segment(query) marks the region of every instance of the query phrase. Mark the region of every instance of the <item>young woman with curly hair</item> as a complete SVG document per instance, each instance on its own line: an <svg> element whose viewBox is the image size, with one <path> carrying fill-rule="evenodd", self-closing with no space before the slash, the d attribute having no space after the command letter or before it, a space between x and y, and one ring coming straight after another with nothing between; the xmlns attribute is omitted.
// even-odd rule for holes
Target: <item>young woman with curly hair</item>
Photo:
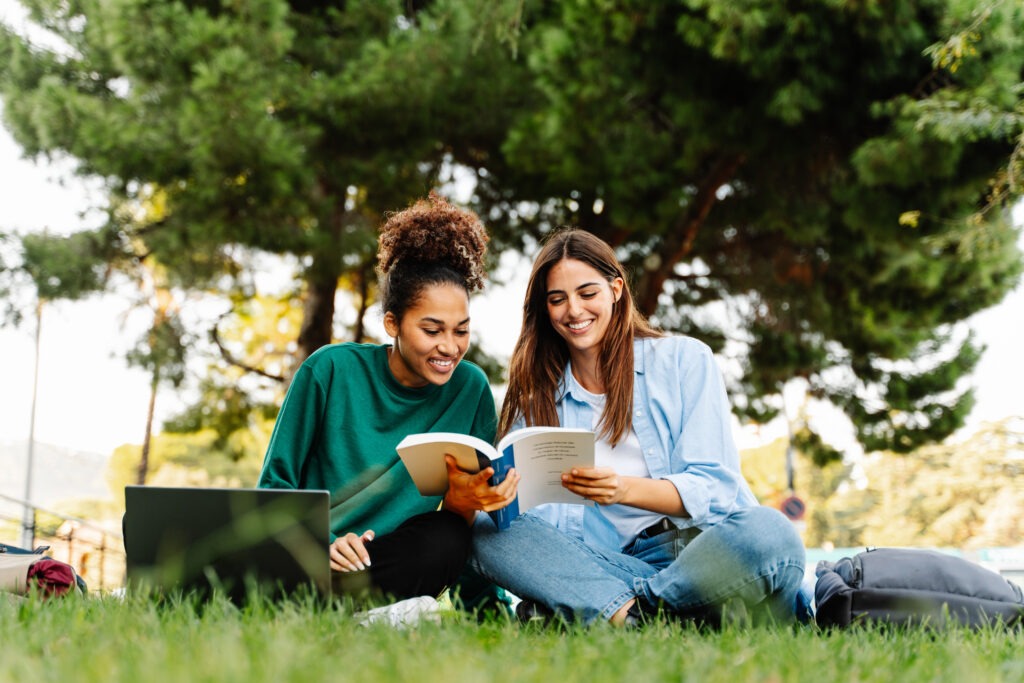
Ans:
<svg viewBox="0 0 1024 683"><path fill-rule="evenodd" d="M433 431L462 432L493 442L496 426L496 409L487 379L481 368L463 360L470 340L469 295L484 285L487 235L477 216L433 195L389 217L380 232L378 257L384 328L393 341L389 344L339 343L320 348L303 363L294 376L275 425L259 481L260 488L327 489L331 495L330 563L342 586L368 588L397 599L437 595L458 579L471 549L470 525L477 510L495 510L515 498L516 476L496 487L489 486L490 468L470 476L449 463L449 488L443 498L421 496L394 449L406 434Z"/></svg>
<svg viewBox="0 0 1024 683"><path fill-rule="evenodd" d="M563 473L561 485L595 505L557 504L536 507L514 521L509 529L498 532L486 515L480 515L474 529L474 567L487 578L525 599L517 609L521 616L552 614L586 623L605 620L615 624L638 622L657 609L700 622L718 622L727 604L777 621L792 619L804 570L804 549L795 528L775 509L759 506L740 470L739 456L732 439L729 408L722 378L709 347L690 337L665 335L653 329L635 308L622 265L609 245L584 230L566 230L553 234L535 259L525 297L523 326L510 363L509 381L498 430L501 435L520 426L545 425L592 429L596 432L595 467Z"/></svg>

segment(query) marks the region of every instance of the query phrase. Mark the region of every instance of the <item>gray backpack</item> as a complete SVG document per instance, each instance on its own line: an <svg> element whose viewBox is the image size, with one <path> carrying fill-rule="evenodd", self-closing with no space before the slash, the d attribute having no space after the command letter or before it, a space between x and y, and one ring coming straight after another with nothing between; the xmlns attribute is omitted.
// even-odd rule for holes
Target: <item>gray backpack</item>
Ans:
<svg viewBox="0 0 1024 683"><path fill-rule="evenodd" d="M815 622L822 627L846 627L852 624L878 623L905 626L913 625L940 628L953 624L976 628L991 624L1012 626L1024 623L1024 599L1021 588L995 572L959 557L930 550L906 548L877 548L835 562L821 561L816 568L815 599L816 605Z"/></svg>

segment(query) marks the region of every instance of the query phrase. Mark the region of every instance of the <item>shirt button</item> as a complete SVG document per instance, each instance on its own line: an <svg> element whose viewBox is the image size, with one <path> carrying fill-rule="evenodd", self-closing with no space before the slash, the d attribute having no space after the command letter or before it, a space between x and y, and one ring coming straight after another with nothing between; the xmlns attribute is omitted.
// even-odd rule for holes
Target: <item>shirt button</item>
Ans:
<svg viewBox="0 0 1024 683"><path fill-rule="evenodd" d="M637 416L641 416L643 413L643 411L641 410L637 410L635 414Z"/></svg>

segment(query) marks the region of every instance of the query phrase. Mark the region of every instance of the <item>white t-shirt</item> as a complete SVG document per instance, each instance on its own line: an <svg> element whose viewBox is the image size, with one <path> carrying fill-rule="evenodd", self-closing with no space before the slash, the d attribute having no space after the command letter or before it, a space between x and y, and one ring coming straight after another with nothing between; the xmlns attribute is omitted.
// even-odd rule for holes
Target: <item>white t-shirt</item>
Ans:
<svg viewBox="0 0 1024 683"><path fill-rule="evenodd" d="M631 427L625 437L613 448L606 438L600 437L595 442L595 466L614 469L619 476L650 478L650 472L644 459L640 443L635 432ZM616 531L621 549L631 545L641 531L662 519L665 515L623 504L597 506L601 515ZM592 393L579 386L581 398L593 408L593 423L592 428L597 434L605 403L605 395Z"/></svg>

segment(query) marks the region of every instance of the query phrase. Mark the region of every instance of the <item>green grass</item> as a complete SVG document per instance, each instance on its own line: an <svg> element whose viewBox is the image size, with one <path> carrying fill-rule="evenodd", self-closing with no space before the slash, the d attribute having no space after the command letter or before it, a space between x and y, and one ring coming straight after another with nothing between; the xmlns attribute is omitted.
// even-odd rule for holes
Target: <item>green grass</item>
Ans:
<svg viewBox="0 0 1024 683"><path fill-rule="evenodd" d="M262 602L240 609L220 599L199 607L188 602L159 606L145 599L94 598L0 602L0 681L44 683L204 681L254 683L343 681L347 683L394 681L453 683L499 680L550 683L621 681L781 682L942 681L974 683L1024 681L1024 630L886 632L867 629L822 634L811 627L730 629L707 632L661 623L638 631L623 631L604 626L587 629L545 629L494 618L482 624L460 613L446 613L441 624L426 623L400 631L382 624L364 628L354 623L346 609L293 602L274 605Z"/></svg>

